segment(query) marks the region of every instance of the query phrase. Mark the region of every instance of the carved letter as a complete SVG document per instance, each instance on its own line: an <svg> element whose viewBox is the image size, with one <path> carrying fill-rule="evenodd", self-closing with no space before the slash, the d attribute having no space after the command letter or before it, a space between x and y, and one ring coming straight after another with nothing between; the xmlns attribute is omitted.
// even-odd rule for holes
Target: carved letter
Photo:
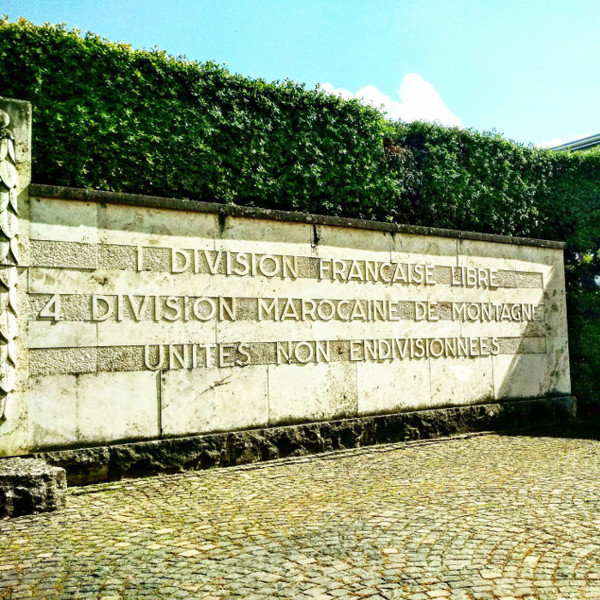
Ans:
<svg viewBox="0 0 600 600"><path fill-rule="evenodd" d="M238 352L243 358L237 360L235 364L239 366L244 366L250 364L251 356L248 344L240 343L238 347Z"/></svg>
<svg viewBox="0 0 600 600"><path fill-rule="evenodd" d="M57 321L60 319L60 309L61 303L59 294L54 294L41 310L39 314L39 318L48 318Z"/></svg>
<svg viewBox="0 0 600 600"><path fill-rule="evenodd" d="M331 265L332 259L320 259L319 264L319 279L331 278Z"/></svg>
<svg viewBox="0 0 600 600"><path fill-rule="evenodd" d="M150 346L145 344L144 349L144 364L147 369L155 371L162 369L165 357L165 351L163 345L156 345L155 347L157 351L157 359L156 364L151 364L150 357Z"/></svg>
<svg viewBox="0 0 600 600"><path fill-rule="evenodd" d="M181 273L185 271L189 268L190 262L190 257L187 251L175 248L172 248L171 261L171 267L172 273Z"/></svg>
<svg viewBox="0 0 600 600"><path fill-rule="evenodd" d="M499 343L499 341L497 337L492 337L491 339L491 343L492 345L490 353L495 356L499 354L500 350Z"/></svg>
<svg viewBox="0 0 600 600"><path fill-rule="evenodd" d="M181 344L179 345L169 344L169 369L178 368L188 368L189 360L189 351L190 349L188 344ZM179 362L179 366L175 365ZM182 349L180 351L178 347Z"/></svg>
<svg viewBox="0 0 600 600"><path fill-rule="evenodd" d="M234 297L228 298L220 297L218 298L219 312L219 320L222 321L228 319L232 321L236 321L236 298Z"/></svg>
<svg viewBox="0 0 600 600"><path fill-rule="evenodd" d="M135 297L134 295L126 294L135 320L139 322L146 311L149 296L144 295L136 307Z"/></svg>
<svg viewBox="0 0 600 600"><path fill-rule="evenodd" d="M168 296L165 302L165 306L170 312L164 314L163 318L170 322L174 322L180 320L182 316L182 305L181 298L174 296Z"/></svg>
<svg viewBox="0 0 600 600"><path fill-rule="evenodd" d="M298 271L297 256L284 256L282 265L283 269L283 276L286 277L295 279L298 278Z"/></svg>
<svg viewBox="0 0 600 600"><path fill-rule="evenodd" d="M110 300L111 296L103 296L94 294L92 297L92 320L97 321L104 321L111 317L114 311L114 307L112 306Z"/></svg>
<svg viewBox="0 0 600 600"><path fill-rule="evenodd" d="M218 266L221 260L223 250L218 250L215 255L214 261L211 261L210 256L210 251L204 250L204 255L210 274L213 275L217 274L218 270Z"/></svg>
<svg viewBox="0 0 600 600"><path fill-rule="evenodd" d="M361 352L362 348L362 340L350 340L350 361L358 361L363 360Z"/></svg>
<svg viewBox="0 0 600 600"><path fill-rule="evenodd" d="M216 314L217 310L216 303L213 298L197 298L194 303L193 307L193 311L194 315L198 320L203 321L208 321L214 318ZM202 306L204 303L208 307L208 311L205 315L202 310Z"/></svg>
<svg viewBox="0 0 600 600"><path fill-rule="evenodd" d="M425 281L426 285L435 285L434 270L434 266L430 265L427 265L426 268L425 277Z"/></svg>
<svg viewBox="0 0 600 600"><path fill-rule="evenodd" d="M276 350L277 364L290 363L291 346L291 342L281 342L277 341L276 344ZM284 345L284 344L287 344L287 350Z"/></svg>
<svg viewBox="0 0 600 600"><path fill-rule="evenodd" d="M497 270L491 270L489 271L490 275L490 281L489 285L490 289L494 289L498 287L499 286L497 278Z"/></svg>
<svg viewBox="0 0 600 600"><path fill-rule="evenodd" d="M426 319L427 315L427 302L421 302L417 301L415 304L415 321L421 321Z"/></svg>
<svg viewBox="0 0 600 600"><path fill-rule="evenodd" d="M261 321L270 319L275 320L277 319L277 306L278 308L277 298L268 299L258 298L258 320Z"/></svg>
<svg viewBox="0 0 600 600"><path fill-rule="evenodd" d="M304 341L296 343L293 351L295 360L302 364L306 364L314 360L314 349L313 342L307 342Z"/></svg>
<svg viewBox="0 0 600 600"><path fill-rule="evenodd" d="M317 362L325 362L327 363L331 361L330 354L330 350L329 341L316 341L316 358Z"/></svg>
<svg viewBox="0 0 600 600"><path fill-rule="evenodd" d="M291 320L300 321L300 315L297 310L295 301L291 298L286 298L284 306L281 316L281 320Z"/></svg>
<svg viewBox="0 0 600 600"><path fill-rule="evenodd" d="M280 270L279 263L276 257L272 255L265 254L260 258L259 263L259 270L261 274L267 277L272 277L276 275ZM269 263L271 263L271 268L268 267Z"/></svg>

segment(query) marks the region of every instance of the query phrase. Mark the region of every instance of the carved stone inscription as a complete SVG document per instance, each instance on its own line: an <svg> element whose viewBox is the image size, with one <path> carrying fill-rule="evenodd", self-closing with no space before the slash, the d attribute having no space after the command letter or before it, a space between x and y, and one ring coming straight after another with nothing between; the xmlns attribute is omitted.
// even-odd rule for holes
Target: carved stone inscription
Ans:
<svg viewBox="0 0 600 600"><path fill-rule="evenodd" d="M519 353L545 353L546 330L542 272L502 268L431 263L426 258L416 261L375 260L172 247L116 246L87 244L84 254L69 247L82 244L33 240L32 249L39 284L30 293L30 315L35 324L52 324L55 342L32 340L30 356L31 375L87 371L89 362L81 358L91 352L95 370L164 370L255 365L436 360L440 358L469 359ZM69 327L80 323L88 328L74 345ZM57 269L72 270L66 285L55 279ZM72 258L83 254L87 265L81 268L72 268ZM122 333L119 343L106 343Z"/></svg>
<svg viewBox="0 0 600 600"><path fill-rule="evenodd" d="M341 222L315 218L318 223L280 220L271 214L222 214L192 210L183 203L107 197L106 203L71 191L52 197L31 197L24 300L27 378L23 406L29 407L29 430L39 437L34 443L59 447L76 439L78 444L226 431L492 401L570 393L562 248L556 244L515 243L505 237L487 241L466 233L459 237L405 231L400 227L392 234L377 225L346 227Z"/></svg>

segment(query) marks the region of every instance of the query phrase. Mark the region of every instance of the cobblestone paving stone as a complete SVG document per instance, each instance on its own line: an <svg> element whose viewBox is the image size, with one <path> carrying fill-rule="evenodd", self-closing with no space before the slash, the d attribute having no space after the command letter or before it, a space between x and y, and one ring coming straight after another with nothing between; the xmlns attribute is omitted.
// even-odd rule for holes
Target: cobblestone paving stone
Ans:
<svg viewBox="0 0 600 600"><path fill-rule="evenodd" d="M121 599L163 598L246 599L283 598L314 600L359 598L377 600L589 599L600 599L600 441L572 438L485 435L427 443L384 446L242 467L166 476L71 489L68 510L0 521L0 599L34 598Z"/></svg>

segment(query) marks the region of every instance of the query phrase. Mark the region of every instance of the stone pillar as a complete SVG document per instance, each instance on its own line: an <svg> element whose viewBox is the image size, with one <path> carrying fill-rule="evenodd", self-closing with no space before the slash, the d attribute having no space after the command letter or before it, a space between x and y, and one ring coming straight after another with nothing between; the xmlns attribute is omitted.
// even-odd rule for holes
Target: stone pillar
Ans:
<svg viewBox="0 0 600 600"><path fill-rule="evenodd" d="M19 203L26 197L31 179L31 104L26 102L0 98L0 423L6 419L6 410L14 390L18 363L17 349L18 323L17 289L19 257Z"/></svg>

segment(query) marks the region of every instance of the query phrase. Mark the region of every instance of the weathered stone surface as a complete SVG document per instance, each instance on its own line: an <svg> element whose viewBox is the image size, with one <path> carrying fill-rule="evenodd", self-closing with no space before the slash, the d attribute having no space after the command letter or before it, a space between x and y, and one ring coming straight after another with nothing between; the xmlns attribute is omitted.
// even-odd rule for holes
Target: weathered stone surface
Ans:
<svg viewBox="0 0 600 600"><path fill-rule="evenodd" d="M86 448L68 452L47 452L37 458L45 460L48 463L67 471L67 477L69 486L85 485L87 483L92 482L107 481L109 477L110 452L108 447Z"/></svg>
<svg viewBox="0 0 600 600"><path fill-rule="evenodd" d="M66 508L66 492L67 486L65 470L59 467L50 465L43 460L31 458L10 458L0 460L0 518L13 517L34 513L51 511Z"/></svg>
<svg viewBox="0 0 600 600"><path fill-rule="evenodd" d="M530 428L567 422L575 416L576 402L572 396L544 399L416 411L406 413L374 416L191 437L166 439L110 446L99 448L41 453L39 457L66 470L69 485L81 485L156 474L230 466L372 445L441 437L470 432Z"/></svg>

